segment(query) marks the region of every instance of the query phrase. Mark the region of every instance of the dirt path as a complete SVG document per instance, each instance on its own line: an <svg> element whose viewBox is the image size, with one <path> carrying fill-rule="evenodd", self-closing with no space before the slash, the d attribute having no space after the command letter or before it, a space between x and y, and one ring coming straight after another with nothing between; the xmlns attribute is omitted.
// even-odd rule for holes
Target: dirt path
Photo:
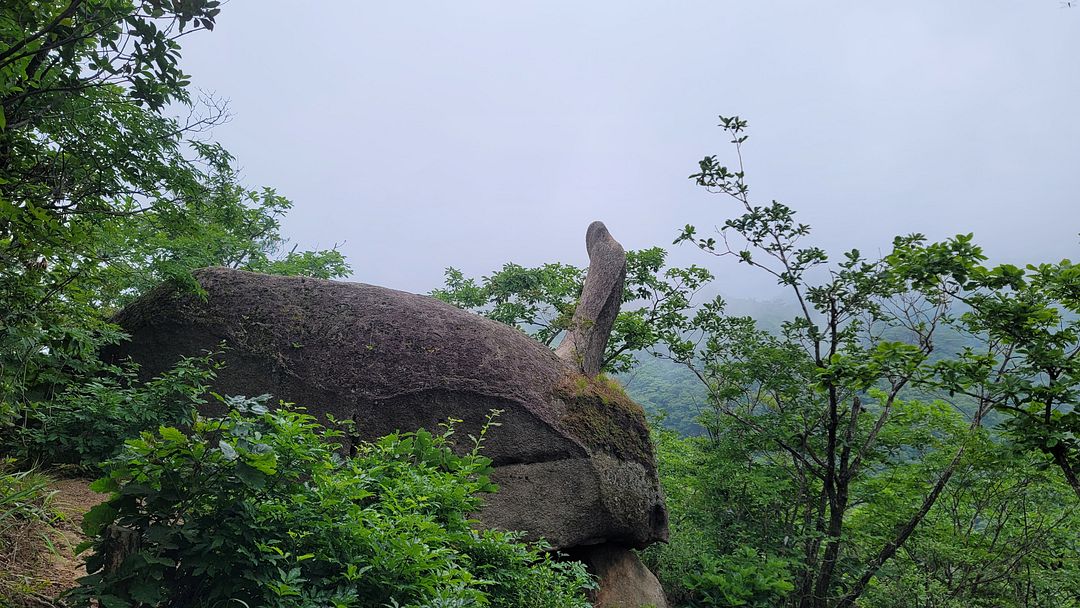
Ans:
<svg viewBox="0 0 1080 608"><path fill-rule="evenodd" d="M25 531L17 549L10 555L11 563L4 564L5 574L19 577L23 591L40 597L51 598L76 585L76 580L86 574L82 558L74 553L77 545L85 539L81 531L82 519L86 512L106 499L106 495L95 493L88 488L91 479L55 479L48 485L52 495L49 504L59 515L51 530L44 526L37 526ZM43 535L48 537L52 547L45 546Z"/></svg>
<svg viewBox="0 0 1080 608"><path fill-rule="evenodd" d="M49 554L52 573L55 578L53 583L58 592L74 587L78 578L86 575L82 557L74 555L75 547L86 539L81 530L83 516L93 507L105 501L107 495L94 492L88 486L92 480L84 479L59 479L50 486L57 492L53 498L53 504L58 511L64 515L59 528L64 538L64 548L57 547L59 555Z"/></svg>

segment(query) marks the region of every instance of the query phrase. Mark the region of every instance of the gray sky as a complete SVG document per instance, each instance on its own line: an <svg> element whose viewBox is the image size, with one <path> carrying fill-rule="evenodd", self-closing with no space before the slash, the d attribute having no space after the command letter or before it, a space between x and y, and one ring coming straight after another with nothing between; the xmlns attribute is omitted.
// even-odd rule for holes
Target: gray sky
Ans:
<svg viewBox="0 0 1080 608"><path fill-rule="evenodd" d="M423 293L438 285L447 264L479 276L509 260L528 265L557 260L585 265L583 233L590 220L602 219L627 249L670 244L682 224L717 225L735 211L728 201L705 192L686 179L706 153L732 158L715 115L737 113L751 122L745 154L753 196L784 201L815 227L816 241L835 253L854 246L872 252L888 247L893 235L918 231L937 238L968 231L998 260L1033 261L1077 257L1080 214L1080 8L1062 9L1056 0L981 0L881 2L661 1L406 2L233 0L224 7L215 32L185 38L184 66L197 86L229 99L234 118L213 135L238 157L247 185L272 185L296 203L284 230L305 248L343 243L358 280ZM734 296L772 295L768 280L683 246L673 253L674 263L705 263L721 278L721 291Z"/></svg>

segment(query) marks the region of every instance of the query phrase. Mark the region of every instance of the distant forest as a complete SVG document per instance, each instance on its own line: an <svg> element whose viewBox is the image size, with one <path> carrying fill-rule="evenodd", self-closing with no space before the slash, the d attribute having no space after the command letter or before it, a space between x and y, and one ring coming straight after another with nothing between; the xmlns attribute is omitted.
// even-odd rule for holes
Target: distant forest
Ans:
<svg viewBox="0 0 1080 608"><path fill-rule="evenodd" d="M642 405L651 419L683 436L696 436L706 433L706 429L700 424L699 417L708 410L709 391L687 366L665 357L641 352L635 355L638 361L632 370L615 375L630 396ZM753 318L757 326L774 334L779 334L783 323L797 317L799 313L798 309L782 301L771 300L734 299L726 301L729 314ZM949 326L941 327L936 339L936 350L930 357L939 360L957 356L967 347L979 349L980 342L976 337L964 334ZM969 419L978 407L972 398L953 395L952 400ZM923 400L933 399L942 395L919 388L911 388L904 391L904 397ZM991 428L1003 418L994 412L986 414L985 424ZM899 331L886 332L893 339L907 339Z"/></svg>

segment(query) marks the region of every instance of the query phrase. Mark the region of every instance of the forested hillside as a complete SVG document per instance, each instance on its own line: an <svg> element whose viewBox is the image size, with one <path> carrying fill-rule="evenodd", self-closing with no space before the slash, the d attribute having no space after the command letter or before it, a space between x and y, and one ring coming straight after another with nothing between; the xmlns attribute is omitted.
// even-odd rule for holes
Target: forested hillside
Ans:
<svg viewBox="0 0 1080 608"><path fill-rule="evenodd" d="M693 373L684 366L670 360L646 355L640 358L640 363L630 371L617 377L629 395L642 406L655 422L684 436L699 435L705 431L697 420L707 407L708 391Z"/></svg>
<svg viewBox="0 0 1080 608"><path fill-rule="evenodd" d="M915 231L875 245L876 253L825 246L797 208L751 189L750 127L739 115L718 118L725 149L686 166L690 191L712 203L709 228L656 229L651 246L626 251L602 223L589 226L590 270L559 262L524 265L507 261L476 277L451 265L426 295L332 282L355 276L339 247L303 249L283 229L286 215L311 213L267 184L247 183L238 160L213 137L230 112L220 96L195 90L183 68L184 43L212 33L229 4L213 0L14 0L0 5L0 607L335 607L613 608L618 605L735 608L1080 608L1080 268L1066 258L999 263L972 233L937 240ZM715 275L738 264L780 288L779 299L716 298ZM118 353L137 351L153 364L161 353L187 352L153 371ZM296 45L319 32L273 33L260 43ZM557 349L570 336L594 347L586 370L584 351ZM316 403L288 403L280 392L297 385ZM429 251L429 266L455 264L456 251ZM498 530L484 524L490 506L506 509ZM428 158L404 158L422 183ZM235 395L217 388L259 385L274 389ZM355 175L341 175L343 192L365 185ZM266 125L259 145L272 146L276 125ZM303 75L283 74L291 86L304 86ZM530 222L508 211L498 222ZM357 225L358 240L378 228ZM927 192L904 184L905 197ZM938 217L913 218L931 228Z"/></svg>
<svg viewBox="0 0 1080 608"><path fill-rule="evenodd" d="M616 376L631 396L664 427L675 431L684 436L701 435L706 431L698 419L708 409L709 390L685 363L673 360L665 350L655 354L644 352L636 353L637 362L632 369ZM791 307L784 307L776 302L757 302L742 299L727 307L731 314L753 318L756 326L774 334L779 334L784 321L797 317L798 309ZM960 356L966 349L978 349L982 343L977 337L958 331L951 327L941 327L936 338L936 348L930 357L936 360L946 360ZM969 419L973 417L978 406L975 398L953 394L950 398L945 391L928 387L908 387L902 392L905 398L929 401L946 397ZM998 412L985 412L983 425L991 429L1004 419ZM908 338L902 330L895 329L885 333L892 339L903 341Z"/></svg>

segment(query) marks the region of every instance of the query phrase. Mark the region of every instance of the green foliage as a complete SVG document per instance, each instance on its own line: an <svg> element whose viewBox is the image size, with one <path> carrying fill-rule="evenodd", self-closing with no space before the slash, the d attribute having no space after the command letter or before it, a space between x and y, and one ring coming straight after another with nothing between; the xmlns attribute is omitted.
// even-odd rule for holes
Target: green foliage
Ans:
<svg viewBox="0 0 1080 608"><path fill-rule="evenodd" d="M654 417L654 423L677 431L684 436L699 435L706 432L696 419L706 410L707 392L695 375L683 366L666 358L644 356L634 368L618 376L629 396L642 406L646 413Z"/></svg>
<svg viewBox="0 0 1080 608"><path fill-rule="evenodd" d="M475 530L470 515L481 507L479 494L496 490L489 480L490 460L479 454L483 434L462 452L454 452L452 427L437 435L421 430L354 445L355 457L343 458L329 440L342 437L342 431L322 428L310 415L285 408L270 411L261 399L227 398L228 413L222 418L195 418L189 431L167 426L129 441L95 488L113 493L109 501L91 511L84 524L94 550L87 563L90 574L68 598L78 607L97 601L103 606L212 606L231 601L253 606L588 606L580 593L592 584L581 564L556 562L537 548L519 543L514 533ZM119 555L106 532L112 525L131 532L135 549Z"/></svg>
<svg viewBox="0 0 1080 608"><path fill-rule="evenodd" d="M952 392L967 395L994 408L1006 417L1004 429L1015 443L1045 455L1058 467L1080 501L1080 321L1080 269L1067 259L1055 264L1028 265L1024 270L1008 264L988 268L977 264L948 265L949 251L967 243L971 237L961 236L938 246L917 241L904 254L900 262L917 269L928 267L960 285L950 295L969 307L956 321L965 332L984 338L985 348L967 348L953 360L939 363L937 386Z"/></svg>
<svg viewBox="0 0 1080 608"><path fill-rule="evenodd" d="M1055 264L1028 265L1024 269L1008 264L988 267L970 235L960 235L941 243L927 243L922 234L899 238L888 262L912 281L937 294L940 299L961 304L965 309L949 321L957 330L978 339L977 345L966 347L953 358L937 362L934 378L926 384L975 400L982 409L994 408L1005 417L1004 428L1015 443L1045 454L1060 470L1080 500L1080 413L1077 409L1080 393L1080 271L1069 259Z"/></svg>
<svg viewBox="0 0 1080 608"><path fill-rule="evenodd" d="M280 233L280 221L292 207L292 202L276 193L273 189L250 190L237 184L231 155L216 146L204 145L199 148L213 157L215 165L212 172L200 176L201 184L200 194L181 205L162 205L152 213L141 214L129 220L127 229L135 235L125 256L113 260L102 283L119 289L108 298L115 305L121 305L163 281L172 280L197 289L190 275L191 270L211 266L222 266L272 274L334 278L347 276L351 270L337 249L321 251L296 251Z"/></svg>
<svg viewBox="0 0 1080 608"><path fill-rule="evenodd" d="M881 568L857 604L869 608L906 608L912 605L960 607L1072 608L1077 606L1080 550L1075 532L1080 526L1068 485L1030 453L1016 450L986 431L968 438L964 459L935 505L898 554ZM643 553L644 562L656 573L675 606L703 601L696 586L700 574L714 572L714 563L745 552L782 559L791 573L798 573L804 544L818 537L815 529L803 527L804 518L817 507L799 492L799 478L792 474L790 460L770 449L756 432L729 418L719 419L720 431L706 437L681 438L672 431L656 431L658 466L670 513L671 537L669 544L652 546ZM942 441L967 425L962 414L940 403L903 403L878 452L882 461L852 489L860 506L846 519L849 559L843 567L858 569L883 542L889 541L920 498L928 479L951 456ZM798 595L793 593L766 606L797 606ZM714 574L732 572L730 565Z"/></svg>
<svg viewBox="0 0 1080 608"><path fill-rule="evenodd" d="M46 479L33 471L19 471L11 469L13 462L9 459L0 460L0 556L8 550L7 540L12 529L23 525L28 521L49 521L53 517L47 505L49 496Z"/></svg>
<svg viewBox="0 0 1080 608"><path fill-rule="evenodd" d="M985 435L970 448L965 462L900 556L884 566L866 593L864 605L879 608L899 608L911 605L931 605L946 608L1069 608L1080 606L1080 568L1076 559L1080 552L1076 530L1080 528L1080 513L1075 509L1069 486L1039 463L1039 457L1002 444ZM853 533L860 535L887 535L881 511L890 505L882 500L875 509L861 512L853 522ZM907 485L883 478L873 491L901 493Z"/></svg>
<svg viewBox="0 0 1080 608"><path fill-rule="evenodd" d="M212 27L218 9L216 0L166 1L93 0L32 2L17 0L0 8L0 112L6 119L0 131L0 332L0 400L29 391L49 391L57 375L82 373L100 344L117 338L102 318L102 289L98 277L114 259L127 253L133 233L124 221L159 205L175 204L196 189L198 177L181 144L184 131L207 123L199 120L185 126L161 116L160 109L169 102L189 102L184 86L187 80L178 67L177 36L195 26Z"/></svg>
<svg viewBox="0 0 1080 608"><path fill-rule="evenodd" d="M642 560L659 579L670 602L677 606L685 605L693 599L693 594L685 585L687 578L703 571L704 561L722 552L717 543L727 536L718 521L710 517L711 513L706 507L710 505L704 497L713 473L718 472L721 478L726 470L718 471L713 467L714 463L708 457L700 437L682 438L674 431L665 429L654 423L653 431L658 473L665 495L665 500L669 515L669 542L665 544L654 544L641 553Z"/></svg>
<svg viewBox="0 0 1080 608"><path fill-rule="evenodd" d="M690 605L712 608L745 607L750 608L772 608L794 589L788 563L780 559L760 557L752 548L744 547L735 553L716 559L706 558L703 572L688 575L685 581L686 587L700 598Z"/></svg>
<svg viewBox="0 0 1080 608"><path fill-rule="evenodd" d="M725 421L726 428L712 437L681 438L673 431L654 431L659 471L670 515L671 538L668 544L651 546L643 555L646 564L657 574L670 598L678 605L691 604L704 605L707 589L716 601L721 588L736 594L735 589L742 589L752 596L754 577L774 570L766 563L783 563L785 574L777 580L791 581L798 555L794 550L800 506L795 499L797 487L783 465L761 450L763 444L741 426ZM780 601L790 590L777 587L769 605L785 605ZM741 575L734 575L740 562L748 570ZM730 572L734 578L717 581ZM770 558L758 558L759 554L769 554Z"/></svg>
<svg viewBox="0 0 1080 608"><path fill-rule="evenodd" d="M5 41L0 51L0 86L5 91L4 103L6 129L13 130L43 119L50 102L75 97L69 94L107 85L123 87L138 104L157 110L171 101L186 100L184 88L189 80L178 67L179 49L176 40L183 33L197 27L212 29L221 4L216 0L199 0L180 2L173 0L90 0L37 2L18 0L5 6L4 19L0 21L0 40Z"/></svg>
<svg viewBox="0 0 1080 608"><path fill-rule="evenodd" d="M142 384L136 379L136 368L110 368L109 373L78 384L70 384L53 400L42 402L24 402L8 415L7 425L0 427L4 452L24 462L39 462L51 465L68 464L86 468L94 466L116 455L126 439L138 436L141 432L163 425L179 424L189 420L193 409L204 401L203 397L219 366L213 359L213 353L202 357L183 359L167 372Z"/></svg>
<svg viewBox="0 0 1080 608"><path fill-rule="evenodd" d="M19 460L90 466L114 454L125 439L162 423L186 419L207 377L191 369L179 369L142 387L134 382L133 371L101 364L100 351L124 337L108 320L117 308L164 279L192 286L191 269L222 264L266 272L340 277L349 270L336 250L297 252L280 234L280 219L291 204L270 190L252 191L238 185L231 157L218 146L191 137L221 121L226 109L213 99L194 101L186 90L189 80L180 68L179 38L197 29L214 29L219 0L13 0L0 6L0 437L3 454L15 454ZM189 107L188 117L178 120L163 113L168 105L170 115Z"/></svg>
<svg viewBox="0 0 1080 608"><path fill-rule="evenodd" d="M985 255L968 234L930 244L919 234L895 239L891 253L874 260L853 249L833 263L823 249L807 244L811 228L797 221L793 209L775 200L761 206L751 201L740 149L747 140L745 120L722 117L721 122L737 151L739 166L730 170L714 156L704 158L691 178L699 185L735 200L742 213L724 221L719 238L698 236L695 227L687 225L675 242L689 242L717 257L730 257L773 276L791 295L799 313L776 333L761 331L752 319L726 316L720 299L700 307L691 323L694 331L669 345L670 356L693 370L707 388L711 408L699 419L709 435L706 450L743 464L744 472L725 468L723 479L704 474L707 489L724 490L730 480L743 480L753 498L734 497L741 505L762 506L781 537L736 523L728 540L716 543L713 550L726 555L741 545L788 560L795 576L791 603L815 608L855 606L871 586L881 584L883 570L904 562L923 527L936 520L953 478L960 478L986 438L983 423L994 409L1021 414L1005 427L1018 446L1033 445L1051 457L1080 496L1073 468L1077 333L1070 323L1076 315L1076 277L1069 262L1021 271L1013 267L984 268ZM755 478L778 480L786 495L784 504L769 504ZM686 504L721 529L726 520L704 501ZM960 351L942 352L936 347L941 337L964 337ZM951 580L952 586L931 599L977 593ZM954 543L976 543L974 529L952 534ZM1042 577L1037 568L1024 571L1030 582ZM994 602L1010 595L998 588Z"/></svg>
<svg viewBox="0 0 1080 608"><path fill-rule="evenodd" d="M291 204L270 190L253 191L238 185L231 156L218 146L191 137L222 119L226 109L211 99L197 105L185 90L188 80L179 67L179 37L197 29L211 29L219 10L217 0L78 0L70 2L31 2L16 0L0 7L0 106L5 120L0 128L0 410L11 407L11 401L49 400L68 383L102 372L96 358L100 348L121 338L106 319L121 305L164 279L192 284L190 271L203 265L227 265L260 271L317 276L341 276L349 271L338 251L291 251L279 231L281 218ZM176 108L190 107L193 113L181 121L161 113L168 102Z"/></svg>
<svg viewBox="0 0 1080 608"><path fill-rule="evenodd" d="M51 505L53 493L48 488L48 478L33 470L16 470L11 459L0 459L0 606L7 606L35 590L29 575L33 573L25 562L27 545L39 544L50 545L49 528L59 517Z"/></svg>
<svg viewBox="0 0 1080 608"><path fill-rule="evenodd" d="M451 267L446 270L444 287L431 291L434 297L458 307L482 312L487 317L509 325L521 327L545 345L552 346L570 324L577 299L580 295L585 273L582 269L565 264L553 263L534 268L527 268L509 262L499 270L479 281L465 277L460 271Z"/></svg>
<svg viewBox="0 0 1080 608"><path fill-rule="evenodd" d="M466 277L456 268L447 268L445 287L431 291L434 297L462 308L475 311L495 320L518 327L546 345L555 346L570 325L586 274L582 268L556 263L528 269L511 263L481 280ZM616 319L605 352L603 364L604 371L616 373L627 372L637 363L637 355L642 351L651 352L665 341L670 341L687 328L687 311L691 310L693 296L713 279L711 273L698 266L665 269L666 251L658 248L627 252L627 276L623 294L623 308Z"/></svg>

